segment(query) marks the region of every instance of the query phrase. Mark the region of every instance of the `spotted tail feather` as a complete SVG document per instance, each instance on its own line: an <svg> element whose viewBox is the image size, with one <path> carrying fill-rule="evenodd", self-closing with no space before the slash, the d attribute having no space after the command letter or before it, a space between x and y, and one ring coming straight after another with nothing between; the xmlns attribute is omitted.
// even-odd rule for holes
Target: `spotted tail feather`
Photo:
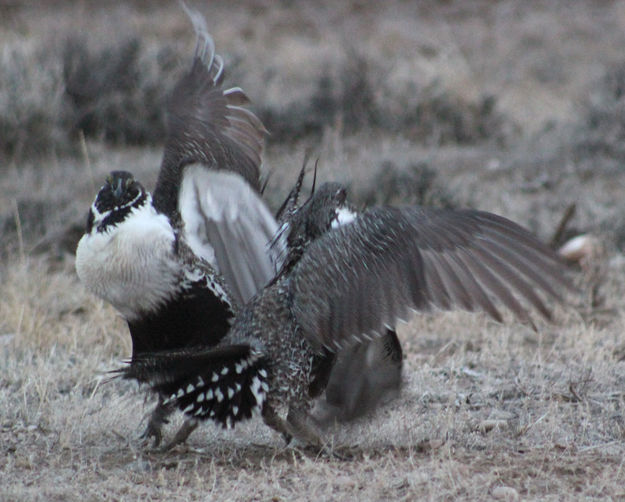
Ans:
<svg viewBox="0 0 625 502"><path fill-rule="evenodd" d="M190 417L201 419L212 419L227 428L233 427L236 422L251 418L255 412L261 412L269 389L267 361L261 353L247 345L235 345L214 349L195 351L185 351L150 354L133 361L129 366L119 371L123 378L134 379L147 384L164 399L163 404L172 404Z"/></svg>

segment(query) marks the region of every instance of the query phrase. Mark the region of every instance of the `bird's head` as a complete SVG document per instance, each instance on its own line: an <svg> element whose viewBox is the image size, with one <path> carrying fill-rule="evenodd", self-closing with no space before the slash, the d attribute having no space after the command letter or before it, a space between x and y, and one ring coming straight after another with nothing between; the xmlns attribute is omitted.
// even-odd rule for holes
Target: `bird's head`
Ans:
<svg viewBox="0 0 625 502"><path fill-rule="evenodd" d="M289 247L302 244L306 245L324 234L336 225L342 212L348 210L346 189L339 183L329 182L320 186L302 206L295 211L289 222L290 229L287 241Z"/></svg>
<svg viewBox="0 0 625 502"><path fill-rule="evenodd" d="M148 194L140 183L136 181L131 173L124 171L113 171L107 177L104 184L100 189L90 209L87 222L86 233L91 232L94 227L99 231L103 231L110 225L114 225L124 220L133 208L139 208L147 201Z"/></svg>
<svg viewBox="0 0 625 502"><path fill-rule="evenodd" d="M280 239L285 239L286 243L285 250L285 255L279 275L286 273L295 265L311 242L322 236L333 228L349 222L355 218L355 212L351 210L347 201L347 195L345 187L338 183L325 183L312 193L309 199L297 209L292 210L273 240L274 245Z"/></svg>

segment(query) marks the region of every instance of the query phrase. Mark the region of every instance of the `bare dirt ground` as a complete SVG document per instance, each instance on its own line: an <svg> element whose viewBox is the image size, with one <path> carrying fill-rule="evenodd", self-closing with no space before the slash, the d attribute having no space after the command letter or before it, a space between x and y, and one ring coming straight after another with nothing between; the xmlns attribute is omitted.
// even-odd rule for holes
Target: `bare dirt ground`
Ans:
<svg viewBox="0 0 625 502"><path fill-rule="evenodd" d="M111 308L85 292L74 273L73 252L87 208L108 170L129 169L150 188L155 184L160 157L158 104L187 62L195 44L187 20L176 2L132 2L128 3L0 2L0 500L536 500L625 499L625 267L624 170L625 108L625 2L510 2L354 2L200 4L219 49L227 58L231 83L244 86L271 131L265 163L271 175L268 191L273 207L294 179L307 149L320 158L321 179L347 182L357 202L422 202L475 207L508 216L550 241L566 208L575 202L577 210L566 232L592 232L601 244L585 268L574 272L582 293L569 307L558 309L556 324L539 323L537 331L512 323L497 325L476 314L450 313L419 317L399 330L405 354L405 383L401 397L366 419L329 428L327 441L345 455L339 459L288 446L257 420L227 432L207 423L191 436L188 445L165 454L152 451L137 440L152 405L134 385L106 379L131 350L127 328ZM108 100L70 101L68 88L86 82ZM132 74L134 80L112 93L110 79ZM82 40L92 56L69 50L68 39ZM135 53L126 41L140 40Z"/></svg>

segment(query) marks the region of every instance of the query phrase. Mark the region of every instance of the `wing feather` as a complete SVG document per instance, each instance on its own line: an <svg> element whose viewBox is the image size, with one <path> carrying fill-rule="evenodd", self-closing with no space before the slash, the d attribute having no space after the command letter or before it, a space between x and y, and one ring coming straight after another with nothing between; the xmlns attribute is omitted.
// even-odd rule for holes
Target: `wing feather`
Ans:
<svg viewBox="0 0 625 502"><path fill-rule="evenodd" d="M404 318L409 310L425 311L434 306L444 310L459 308L471 311L483 311L497 321L503 320L497 304L505 306L519 321L532 324L531 312L535 311L547 319L551 319L551 311L546 303L547 299L563 301L558 286L571 287L565 268L554 253L526 230L505 218L474 210L457 211L429 208L408 207L404 208L377 208L364 212L352 224L338 228L312 243L294 269L289 284L293 298L293 311L307 338L315 345L323 345L332 350L344 346L355 338L361 340L384 333L385 326L393 326L397 318Z"/></svg>
<svg viewBox="0 0 625 502"><path fill-rule="evenodd" d="M277 229L277 223L260 197L260 170L266 130L262 123L246 106L250 100L240 87L223 89L224 61L215 51L215 45L208 31L205 19L199 12L182 5L193 24L197 37L197 44L191 68L176 84L168 104L168 131L160 173L153 196L154 207L177 222L180 215L184 236L194 253L212 263L223 275L237 301L243 304L275 274L267 244Z"/></svg>
<svg viewBox="0 0 625 502"><path fill-rule="evenodd" d="M194 253L210 262L224 277L228 286L239 303L244 304L274 276L275 272L269 242L277 231L277 223L257 192L250 187L243 179L234 173L206 170L200 165L188 166L180 196L180 212L184 225L183 236Z"/></svg>
<svg viewBox="0 0 625 502"><path fill-rule="evenodd" d="M215 46L202 15L197 11L184 6L185 10L191 19L197 36L197 44L192 66L188 73L182 76L173 91L168 103L167 136L158 180L153 195L155 208L166 214L174 216L178 203L178 195L188 164L201 163L207 168L236 172L255 189L260 191L260 170L266 130L261 121L249 110L242 107L250 101L239 86L224 90L222 86L224 75L224 63L222 58L215 53Z"/></svg>

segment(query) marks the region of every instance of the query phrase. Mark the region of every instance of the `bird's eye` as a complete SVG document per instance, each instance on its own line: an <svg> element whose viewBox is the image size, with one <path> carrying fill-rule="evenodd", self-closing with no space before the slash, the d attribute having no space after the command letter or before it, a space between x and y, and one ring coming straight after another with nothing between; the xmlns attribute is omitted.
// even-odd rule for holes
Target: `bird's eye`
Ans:
<svg viewBox="0 0 625 502"><path fill-rule="evenodd" d="M112 184L113 180L112 176L110 175L108 175L105 180L106 183L108 184Z"/></svg>

